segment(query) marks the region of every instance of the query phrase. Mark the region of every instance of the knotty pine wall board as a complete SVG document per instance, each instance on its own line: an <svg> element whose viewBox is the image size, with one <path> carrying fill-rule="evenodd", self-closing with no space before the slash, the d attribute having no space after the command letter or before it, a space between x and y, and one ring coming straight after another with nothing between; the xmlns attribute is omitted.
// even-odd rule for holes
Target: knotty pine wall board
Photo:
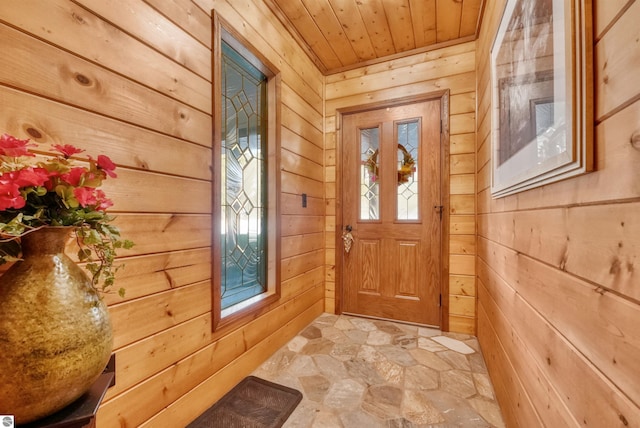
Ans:
<svg viewBox="0 0 640 428"><path fill-rule="evenodd" d="M182 398L208 379L235 379L246 374L324 310L324 169L323 104L324 77L262 1L247 2L194 0L131 0L126 5L114 0L53 0L49 2L7 0L0 4L0 46L10 60L0 64L0 100L3 106L0 122L3 132L38 141L45 152L54 144L75 144L93 156L104 153L112 157L118 167L118 179L105 182L105 191L114 200L113 212L124 237L134 240L137 246L121 255L126 268L119 273L118 285L128 289L124 299L112 294L106 297L113 320L118 383L108 393L98 416L98 427L143 426L169 408L182 410L174 421L162 415L163 426L179 426L200 414ZM249 325L225 330L225 336L211 334L211 146L212 142L211 15L213 7L281 71L282 203L283 242L289 245L279 261L283 273L281 299L260 311ZM205 408L234 385L212 381L198 404ZM231 367L237 361L231 377L215 376L224 366ZM309 194L307 210L299 208L301 191Z"/></svg>
<svg viewBox="0 0 640 428"><path fill-rule="evenodd" d="M640 375L636 363L640 350L640 340L636 330L640 312L638 301L638 269L640 194L640 151L632 145L633 136L640 132L640 83L629 70L639 70L637 29L631 25L638 13L638 1L593 2L597 32L594 44L596 119L595 128L596 170L589 174L497 199L491 198L491 128L489 52L505 0L488 3L478 41L477 174L478 244L477 248L478 302L478 336L508 426L560 426L619 427L632 426L640 420ZM633 53L621 58L631 45Z"/></svg>

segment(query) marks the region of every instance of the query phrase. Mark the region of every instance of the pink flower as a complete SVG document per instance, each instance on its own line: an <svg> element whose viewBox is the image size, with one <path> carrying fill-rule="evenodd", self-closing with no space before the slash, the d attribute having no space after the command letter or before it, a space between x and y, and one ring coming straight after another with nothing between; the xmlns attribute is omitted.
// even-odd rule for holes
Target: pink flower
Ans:
<svg viewBox="0 0 640 428"><path fill-rule="evenodd" d="M30 144L29 139L21 140L7 134L3 134L0 138L0 155L12 157L29 156L35 156L33 153L29 152L28 147L35 146L35 144Z"/></svg>
<svg viewBox="0 0 640 428"><path fill-rule="evenodd" d="M99 155L97 160L97 164L99 168L105 171L110 177L114 178L118 177L114 171L116 167L116 166L107 155Z"/></svg>
<svg viewBox="0 0 640 428"><path fill-rule="evenodd" d="M81 206L86 207L92 205L96 205L97 203L96 195L94 193L94 189L86 187L78 187L73 189L74 196L78 201Z"/></svg>
<svg viewBox="0 0 640 428"><path fill-rule="evenodd" d="M61 179L67 183L73 186L78 186L86 171L86 168L80 167L74 167L67 173L60 175Z"/></svg>
<svg viewBox="0 0 640 428"><path fill-rule="evenodd" d="M38 186L45 183L47 176L42 176L38 174L31 168L27 168L20 170L7 173L11 180L19 187Z"/></svg>
<svg viewBox="0 0 640 428"><path fill-rule="evenodd" d="M97 189L95 193L96 195L97 201L97 205L96 210L101 211L106 211L109 207L113 206L113 202L109 199L108 199L103 191L99 189Z"/></svg>
<svg viewBox="0 0 640 428"><path fill-rule="evenodd" d="M20 193L19 188L17 184L13 182L6 183L4 182L0 182L0 210L5 210L11 208L19 209L25 206L26 202Z"/></svg>
<svg viewBox="0 0 640 428"><path fill-rule="evenodd" d="M48 181L49 177L48 172L43 168L30 168L32 167L16 171L10 172L3 175L8 175L13 182L20 187L38 186L42 186Z"/></svg>
<svg viewBox="0 0 640 428"><path fill-rule="evenodd" d="M47 190L48 191L52 191L54 186L54 178L59 177L60 175L61 174L57 171L49 171L45 169L43 170L48 174L48 179L43 185Z"/></svg>
<svg viewBox="0 0 640 428"><path fill-rule="evenodd" d="M65 158L69 158L75 154L83 152L85 150L80 149L68 144L64 145L57 145L57 144L52 146L52 148L62 154Z"/></svg>

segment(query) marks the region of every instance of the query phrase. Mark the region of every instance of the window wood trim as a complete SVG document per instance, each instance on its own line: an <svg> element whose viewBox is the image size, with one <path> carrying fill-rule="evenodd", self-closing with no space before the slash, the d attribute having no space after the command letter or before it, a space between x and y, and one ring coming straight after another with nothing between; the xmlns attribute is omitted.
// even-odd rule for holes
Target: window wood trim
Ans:
<svg viewBox="0 0 640 428"><path fill-rule="evenodd" d="M269 311L279 302L281 293L280 262L280 248L281 244L280 229L280 165L281 111L280 107L281 77L279 70L227 22L214 10L212 14L212 70L213 82L212 86L213 102L212 187L212 235L211 239L212 275L211 281L212 293L212 330L218 335L222 335ZM220 216L221 199L220 182L216 175L221 173L221 157L222 137L220 133L222 112L221 62L222 58L222 39L226 42L263 73L268 77L267 88L267 137L268 157L267 161L269 194L267 204L269 224L268 233L268 289L258 301L222 319L221 312L221 249Z"/></svg>

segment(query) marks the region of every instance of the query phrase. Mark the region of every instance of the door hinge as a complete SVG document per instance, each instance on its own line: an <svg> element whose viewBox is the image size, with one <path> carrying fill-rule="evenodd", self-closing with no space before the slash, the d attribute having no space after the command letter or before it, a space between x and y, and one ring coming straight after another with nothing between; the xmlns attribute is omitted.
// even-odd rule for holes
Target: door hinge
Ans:
<svg viewBox="0 0 640 428"><path fill-rule="evenodd" d="M442 135L443 129L443 122L441 118L440 123L440 132Z"/></svg>
<svg viewBox="0 0 640 428"><path fill-rule="evenodd" d="M442 307L442 294L440 294L439 297L439 307Z"/></svg>

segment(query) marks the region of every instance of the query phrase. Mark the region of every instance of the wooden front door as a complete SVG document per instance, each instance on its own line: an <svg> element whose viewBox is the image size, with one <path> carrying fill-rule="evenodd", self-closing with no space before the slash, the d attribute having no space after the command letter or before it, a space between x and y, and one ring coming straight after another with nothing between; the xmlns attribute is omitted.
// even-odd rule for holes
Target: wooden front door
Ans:
<svg viewBox="0 0 640 428"><path fill-rule="evenodd" d="M349 114L342 116L342 214L345 245L353 238L350 249L342 248L343 312L436 326L440 326L441 260L441 122L440 99Z"/></svg>

